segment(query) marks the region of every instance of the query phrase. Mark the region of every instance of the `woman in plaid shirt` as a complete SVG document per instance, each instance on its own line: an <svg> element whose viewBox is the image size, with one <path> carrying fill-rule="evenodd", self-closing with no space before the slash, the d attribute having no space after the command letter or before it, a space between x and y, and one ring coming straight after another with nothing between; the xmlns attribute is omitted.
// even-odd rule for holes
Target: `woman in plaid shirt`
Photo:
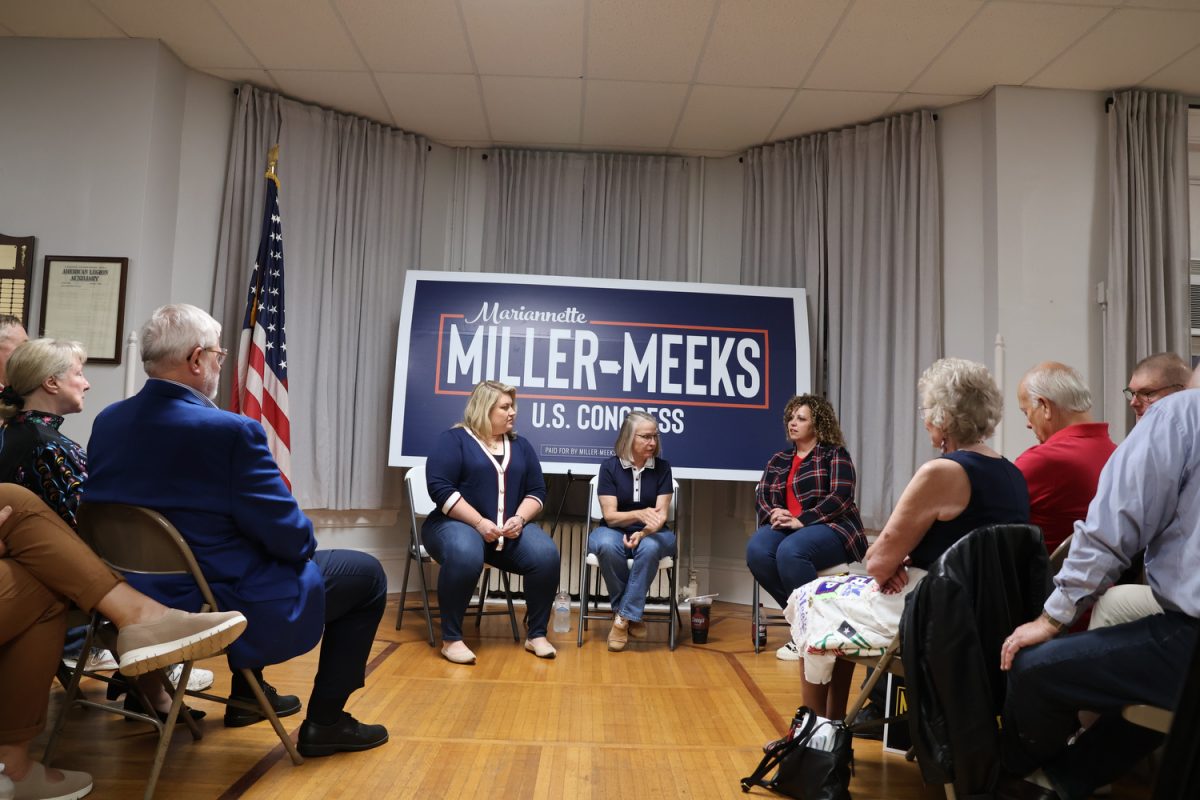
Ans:
<svg viewBox="0 0 1200 800"><path fill-rule="evenodd" d="M808 393L791 398L785 408L783 418L790 446L771 457L756 488L757 520L759 526L747 546L747 563L755 579L783 608L793 590L815 579L818 571L843 563L862 560L867 544L855 501L856 473L832 406L823 398ZM788 642L776 652L781 660L799 660L799 653L794 643Z"/></svg>

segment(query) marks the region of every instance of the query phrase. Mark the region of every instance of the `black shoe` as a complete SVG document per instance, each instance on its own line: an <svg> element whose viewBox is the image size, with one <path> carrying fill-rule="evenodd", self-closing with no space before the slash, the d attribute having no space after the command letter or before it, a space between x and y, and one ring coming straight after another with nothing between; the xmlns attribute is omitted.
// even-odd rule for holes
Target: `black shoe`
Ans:
<svg viewBox="0 0 1200 800"><path fill-rule="evenodd" d="M338 752L368 750L386 743L389 737L387 730L383 725L369 725L358 722L349 713L343 712L341 719L337 722L330 725L320 725L309 720L305 720L300 727L297 748L300 754L305 757L317 757L328 756Z"/></svg>
<svg viewBox="0 0 1200 800"><path fill-rule="evenodd" d="M884 715L880 708L872 702L861 708L854 720L847 724L851 729L854 737L871 740L883 740L883 724L878 722ZM864 726L862 730L855 730L860 726ZM868 726L867 723L877 723Z"/></svg>
<svg viewBox="0 0 1200 800"><path fill-rule="evenodd" d="M138 698L131 693L126 695L123 707L126 710L137 713L147 714ZM191 708L185 705L180 709L180 720L183 713L189 713L193 720L200 720L206 717L206 711ZM154 713L160 721L165 723L169 712L155 710ZM141 721L130 717L125 717L126 721L133 722Z"/></svg>
<svg viewBox="0 0 1200 800"><path fill-rule="evenodd" d="M1059 795L1052 790L1043 788L1037 784L1009 774L1005 772L1001 776L998 782L993 795L998 800L1059 800Z"/></svg>
<svg viewBox="0 0 1200 800"><path fill-rule="evenodd" d="M282 718L299 712L301 708L301 703L298 697L293 695L280 695L274 687L264 681L261 684L264 694L278 717ZM227 705L224 717L224 725L231 728L248 726L257 723L266 719L261 712L247 710ZM257 700L253 697L245 697L231 696L231 699L257 706Z"/></svg>

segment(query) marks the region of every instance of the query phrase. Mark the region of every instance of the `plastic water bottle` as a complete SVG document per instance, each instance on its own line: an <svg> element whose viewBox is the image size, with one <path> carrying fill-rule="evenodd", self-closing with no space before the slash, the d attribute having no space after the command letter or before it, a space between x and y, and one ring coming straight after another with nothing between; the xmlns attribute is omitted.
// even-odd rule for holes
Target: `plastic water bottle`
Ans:
<svg viewBox="0 0 1200 800"><path fill-rule="evenodd" d="M564 589L559 591L555 597L553 604L553 631L557 633L566 633L570 631L570 594Z"/></svg>
<svg viewBox="0 0 1200 800"><path fill-rule="evenodd" d="M0 762L0 800L10 800L15 797L15 787L13 782L8 775L4 774L4 764Z"/></svg>

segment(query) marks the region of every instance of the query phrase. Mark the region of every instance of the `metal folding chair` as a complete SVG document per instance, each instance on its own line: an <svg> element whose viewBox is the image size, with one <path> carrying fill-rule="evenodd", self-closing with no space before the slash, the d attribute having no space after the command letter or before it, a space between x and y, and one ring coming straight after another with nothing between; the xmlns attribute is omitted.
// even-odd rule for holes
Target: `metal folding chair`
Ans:
<svg viewBox="0 0 1200 800"><path fill-rule="evenodd" d="M580 614L577 637L577 647L582 645L584 632L591 619L613 619L613 612L600 613L598 600L591 592L592 581L599 569L599 558L584 547L580 564ZM666 556L660 559L657 571L667 571L670 595L668 612L646 612L645 622L667 622L669 626L669 649L673 651L676 647L678 628L682 623L678 603L678 571L675 563L676 557ZM597 492L597 477L593 476L589 485L589 509L590 524L589 531L605 523ZM666 527L675 532L677 539L677 553L681 542L681 536L676 526L676 513L680 489L677 481L673 481L673 492ZM588 611L589 599L593 604L593 611ZM631 569L634 561L628 558L627 563Z"/></svg>
<svg viewBox="0 0 1200 800"><path fill-rule="evenodd" d="M436 645L432 618L440 616L440 610L430 608L428 584L425 571L425 565L435 563L421 541L421 522L435 510L435 504L428 492L425 465L411 467L405 477L405 483L410 512L410 537L402 585L403 592L398 609L395 629L401 629L405 611L423 610L427 627L428 640L431 647ZM505 614L509 616L514 642L521 639L513 605L508 573L498 569L507 610L485 610L488 599L490 580L490 566L485 564L481 577L475 616L475 627L480 628L482 616ZM408 579L413 562L418 564L417 570L420 588L420 605L410 605L407 599Z"/></svg>
<svg viewBox="0 0 1200 800"><path fill-rule="evenodd" d="M106 564L118 572L156 575L189 574L197 585L204 603L200 611L220 611L212 592L187 542L166 518L151 509L131 505L83 503L78 512L78 533ZM166 753L186 695L261 713L270 721L280 741L296 766L304 762L250 669L241 670L258 703L251 704L202 692L188 691L186 687L193 663L185 660L177 688L172 687L160 670L158 674L172 697L172 705L165 722L160 723L154 715L134 715L157 726L159 732L159 742L144 794L145 800L153 796ZM77 668L69 679L64 710L76 701L82 669ZM47 747L47 761L64 724L66 713L59 716ZM84 652L88 652L102 619L93 614ZM202 738L202 731L190 715L184 714L184 721L196 739Z"/></svg>

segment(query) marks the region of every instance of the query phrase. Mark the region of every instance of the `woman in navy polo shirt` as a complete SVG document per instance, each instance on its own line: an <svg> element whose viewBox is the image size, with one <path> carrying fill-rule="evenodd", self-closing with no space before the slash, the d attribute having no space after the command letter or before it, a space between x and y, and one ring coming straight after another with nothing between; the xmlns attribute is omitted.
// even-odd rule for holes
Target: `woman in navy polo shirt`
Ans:
<svg viewBox="0 0 1200 800"><path fill-rule="evenodd" d="M665 528L673 492L671 467L661 454L657 421L645 412L633 411L625 417L614 448L617 454L600 465L597 486L599 503L606 524L596 528L588 537L588 551L597 555L614 611L614 621L608 637L609 651L624 650L630 636L645 638L645 624L641 621L648 589L656 574L660 558L676 554L676 535ZM628 558L633 560L632 570L628 564Z"/></svg>
<svg viewBox="0 0 1200 800"><path fill-rule="evenodd" d="M861 560L868 546L855 502L856 473L833 408L826 399L808 393L791 398L785 408L783 418L790 446L771 457L756 488L758 528L747 545L747 563L755 579L784 608L793 590L817 578L817 572L842 563ZM794 643L790 641L776 652L780 660L799 660L800 655Z"/></svg>
<svg viewBox="0 0 1200 800"><path fill-rule="evenodd" d="M541 658L555 658L556 651L546 638L547 625L559 575L559 552L550 537L531 521L541 511L545 497L545 484L536 451L528 441L515 435L516 389L490 379L476 385L468 401L462 422L441 435L426 465L428 491L437 506L422 525L422 542L440 566L438 588L444 657L455 663L474 664L477 656L462 642L462 621L484 563L523 576L528 615L525 649Z"/></svg>

